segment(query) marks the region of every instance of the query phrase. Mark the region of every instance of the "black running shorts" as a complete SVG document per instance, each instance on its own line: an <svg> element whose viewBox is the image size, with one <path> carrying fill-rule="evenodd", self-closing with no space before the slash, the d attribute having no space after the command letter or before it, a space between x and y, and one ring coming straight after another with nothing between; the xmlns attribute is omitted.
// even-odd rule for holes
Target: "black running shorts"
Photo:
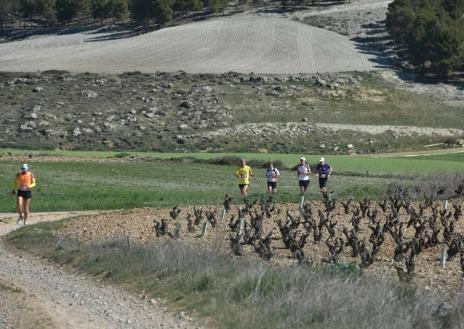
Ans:
<svg viewBox="0 0 464 329"><path fill-rule="evenodd" d="M277 182L267 182L267 186L272 188L275 189L276 189L277 185Z"/></svg>
<svg viewBox="0 0 464 329"><path fill-rule="evenodd" d="M325 188L327 187L328 179L329 178L319 178L319 187L321 188Z"/></svg>
<svg viewBox="0 0 464 329"><path fill-rule="evenodd" d="M31 190L26 191L18 190L17 192L17 196L19 197L23 197L25 199L31 199L32 197L32 195Z"/></svg>
<svg viewBox="0 0 464 329"><path fill-rule="evenodd" d="M307 188L309 185L310 181L308 180L300 180L299 182L299 186L302 187L303 187Z"/></svg>

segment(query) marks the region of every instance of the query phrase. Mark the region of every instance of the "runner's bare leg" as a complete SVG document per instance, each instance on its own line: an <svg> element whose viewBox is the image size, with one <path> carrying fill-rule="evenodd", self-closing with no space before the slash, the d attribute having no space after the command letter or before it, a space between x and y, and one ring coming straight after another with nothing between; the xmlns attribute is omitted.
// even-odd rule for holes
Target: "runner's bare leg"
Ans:
<svg viewBox="0 0 464 329"><path fill-rule="evenodd" d="M25 225L27 220L29 216L29 212L30 202L31 199L24 199L23 206L24 221L24 225Z"/></svg>
<svg viewBox="0 0 464 329"><path fill-rule="evenodd" d="M20 218L21 217L23 216L23 201L24 201L23 197L19 196L18 195L16 202L17 200L16 206L16 210Z"/></svg>

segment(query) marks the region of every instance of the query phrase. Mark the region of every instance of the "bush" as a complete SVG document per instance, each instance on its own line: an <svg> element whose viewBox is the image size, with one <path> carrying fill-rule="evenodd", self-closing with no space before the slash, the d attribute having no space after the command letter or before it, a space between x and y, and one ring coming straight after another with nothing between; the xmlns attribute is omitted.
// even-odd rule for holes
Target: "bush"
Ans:
<svg viewBox="0 0 464 329"><path fill-rule="evenodd" d="M125 158L130 157L130 154L126 152L121 152L116 154L112 157L117 158Z"/></svg>
<svg viewBox="0 0 464 329"><path fill-rule="evenodd" d="M239 166L242 158L235 156L225 156L209 159L202 159L194 157L189 157L171 158L168 160L172 161L186 163L205 163L214 165L231 166ZM267 168L270 160L263 160L251 159L246 162L253 168ZM272 161L275 167L279 169L288 169L281 160Z"/></svg>
<svg viewBox="0 0 464 329"><path fill-rule="evenodd" d="M452 198L458 198L464 196L464 173L453 173L443 172L441 173L433 173L427 176L418 178L411 184L393 183L388 185L386 193L387 197L394 197L401 200L410 199L418 200L426 198L430 198L446 200Z"/></svg>

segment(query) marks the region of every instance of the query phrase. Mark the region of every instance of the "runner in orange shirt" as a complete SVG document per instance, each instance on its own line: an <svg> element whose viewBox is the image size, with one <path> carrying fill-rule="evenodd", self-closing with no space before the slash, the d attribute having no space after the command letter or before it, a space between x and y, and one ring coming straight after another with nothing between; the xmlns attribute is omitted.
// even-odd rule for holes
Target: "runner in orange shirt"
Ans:
<svg viewBox="0 0 464 329"><path fill-rule="evenodd" d="M29 216L29 211L30 201L32 197L31 189L36 186L36 181L33 174L29 170L29 165L24 163L21 167L21 171L17 175L13 182L13 187L12 194L17 196L17 205L16 209L19 216L17 222L23 221L23 224L26 225L27 220Z"/></svg>

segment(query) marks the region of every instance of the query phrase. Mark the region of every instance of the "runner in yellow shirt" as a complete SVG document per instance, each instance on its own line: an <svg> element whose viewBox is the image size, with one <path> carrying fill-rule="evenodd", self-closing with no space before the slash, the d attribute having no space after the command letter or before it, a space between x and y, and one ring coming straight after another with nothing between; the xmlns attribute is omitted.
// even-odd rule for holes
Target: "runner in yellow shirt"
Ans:
<svg viewBox="0 0 464 329"><path fill-rule="evenodd" d="M235 173L236 176L239 180L239 185L241 196L246 199L248 192L248 187L250 183L250 179L254 176L253 175L251 167L246 164L246 160L242 158L241 163L241 164L238 168Z"/></svg>

